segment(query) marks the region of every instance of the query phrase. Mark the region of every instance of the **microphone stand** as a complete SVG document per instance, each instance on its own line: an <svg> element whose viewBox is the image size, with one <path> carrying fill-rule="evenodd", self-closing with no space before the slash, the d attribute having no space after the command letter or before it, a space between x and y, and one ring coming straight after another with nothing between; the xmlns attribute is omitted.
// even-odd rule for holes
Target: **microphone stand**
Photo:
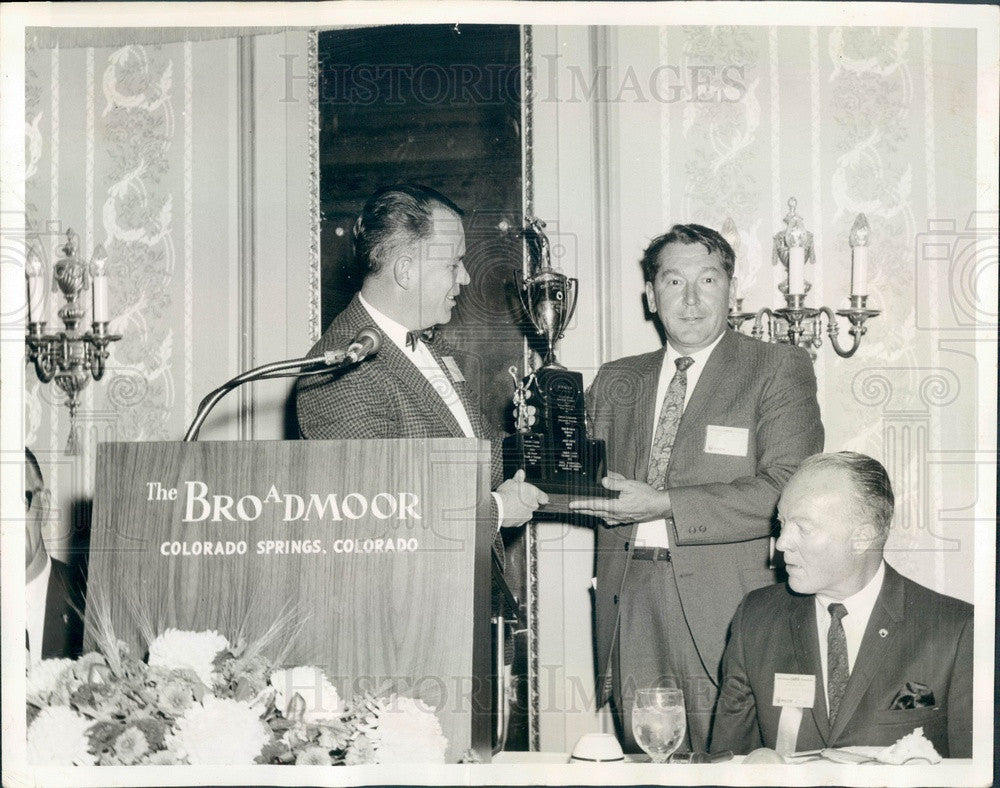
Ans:
<svg viewBox="0 0 1000 788"><path fill-rule="evenodd" d="M327 353L327 354L269 363L242 373L210 392L200 403L195 417L182 440L186 442L196 441L201 426L213 408L226 394L243 384L257 380L290 377L308 376L336 370L355 362L345 349Z"/></svg>

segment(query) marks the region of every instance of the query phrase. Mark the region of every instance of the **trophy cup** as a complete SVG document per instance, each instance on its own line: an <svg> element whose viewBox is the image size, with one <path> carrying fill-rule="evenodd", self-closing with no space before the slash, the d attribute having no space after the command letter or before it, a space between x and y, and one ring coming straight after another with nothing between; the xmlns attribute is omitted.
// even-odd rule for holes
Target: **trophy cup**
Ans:
<svg viewBox="0 0 1000 788"><path fill-rule="evenodd" d="M605 441L589 439L587 434L582 375L557 364L555 348L576 308L578 281L555 270L551 265L549 242L543 231L544 221L526 220L522 234L528 246L531 273L526 277L518 271L516 278L521 304L536 331L543 337L546 350L540 367L519 381L516 366L509 370L515 382L514 394L516 433L503 441L504 469L506 479L523 467L527 480L549 494L550 503L541 509L551 512L567 513L569 499L592 497L617 497L618 493L604 488L599 481L605 474ZM536 409L533 424L528 409L531 405Z"/></svg>

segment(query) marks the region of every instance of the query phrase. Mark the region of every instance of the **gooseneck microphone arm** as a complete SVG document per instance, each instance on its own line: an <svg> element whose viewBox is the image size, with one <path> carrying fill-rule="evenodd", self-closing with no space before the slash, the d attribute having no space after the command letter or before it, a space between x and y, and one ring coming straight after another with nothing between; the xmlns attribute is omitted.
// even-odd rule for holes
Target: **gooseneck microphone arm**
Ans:
<svg viewBox="0 0 1000 788"><path fill-rule="evenodd" d="M329 351L321 355L293 359L270 363L250 370L238 375L212 391L200 403L195 417L183 438L185 442L196 441L201 426L213 408L226 394L244 384L258 380L288 377L302 377L345 368L352 365L377 352L381 344L381 334L374 329L366 328L359 332L354 341L346 350Z"/></svg>

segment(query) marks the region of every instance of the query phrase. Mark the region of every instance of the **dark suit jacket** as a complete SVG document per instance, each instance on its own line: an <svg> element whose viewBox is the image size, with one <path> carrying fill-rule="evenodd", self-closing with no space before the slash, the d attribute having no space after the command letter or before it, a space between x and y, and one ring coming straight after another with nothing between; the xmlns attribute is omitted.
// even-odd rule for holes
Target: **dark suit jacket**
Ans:
<svg viewBox="0 0 1000 788"><path fill-rule="evenodd" d="M883 586L869 620L847 688L832 729L828 719L820 660L814 596L793 594L784 584L758 590L748 595L735 614L723 664L724 685L718 702L711 749L745 753L761 746L775 748L780 708L772 705L775 672L816 675L816 696L812 711L805 709L797 739L797 751L853 745L890 745L919 726L943 757L972 757L973 606L932 591L902 576L887 565ZM931 688L936 706L891 711L894 696L909 681L919 682Z"/></svg>
<svg viewBox="0 0 1000 788"><path fill-rule="evenodd" d="M712 679L716 681L731 615L747 591L776 581L768 565L768 548L776 502L784 484L803 459L822 450L824 437L816 396L816 378L806 351L788 345L765 343L727 330L707 361L681 419L671 455L666 484L672 503L672 518L668 522L672 559L683 609L702 662ZM645 482L659 377L665 349L612 362L601 367L587 398L596 436L607 441L608 469ZM596 641L600 683L608 671L620 589L636 526L597 530ZM709 424L747 430L747 450L741 457L705 452Z"/></svg>
<svg viewBox="0 0 1000 788"><path fill-rule="evenodd" d="M296 388L296 406L300 432L306 439L353 439L466 437L448 406L419 370L390 339L386 337L377 353L343 372L300 378ZM325 351L347 347L360 329L367 327L378 328L356 295L346 308L334 320L309 355L322 355ZM490 440L492 445L491 471L493 489L502 481L502 436L484 417L476 399L466 383L452 379L452 383L466 410L476 436ZM453 356L455 352L437 337L431 345L439 356Z"/></svg>
<svg viewBox="0 0 1000 788"><path fill-rule="evenodd" d="M51 558L51 567L46 597L45 618L42 641L42 658L76 658L81 655L84 625L82 617L85 609L85 588L82 576L72 570L66 564Z"/></svg>

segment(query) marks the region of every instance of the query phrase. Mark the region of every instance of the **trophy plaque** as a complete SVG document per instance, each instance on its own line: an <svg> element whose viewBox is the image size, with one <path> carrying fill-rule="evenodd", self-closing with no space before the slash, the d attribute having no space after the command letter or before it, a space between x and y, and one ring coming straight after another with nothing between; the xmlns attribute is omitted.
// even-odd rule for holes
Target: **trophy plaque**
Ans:
<svg viewBox="0 0 1000 788"><path fill-rule="evenodd" d="M529 248L530 274L526 276L518 272L516 276L518 291L524 311L546 344L541 366L519 380L516 366L509 369L515 383L514 406L516 433L503 440L504 472L507 479L523 467L527 481L548 493L550 502L540 510L555 513L569 513L568 502L573 499L594 497L617 498L618 492L605 489L599 482L606 472L605 442L588 438L582 374L565 368L555 360L555 347L575 311L578 280L568 277L553 268L543 221L535 219L526 222L522 234ZM534 406L534 418L528 409Z"/></svg>

